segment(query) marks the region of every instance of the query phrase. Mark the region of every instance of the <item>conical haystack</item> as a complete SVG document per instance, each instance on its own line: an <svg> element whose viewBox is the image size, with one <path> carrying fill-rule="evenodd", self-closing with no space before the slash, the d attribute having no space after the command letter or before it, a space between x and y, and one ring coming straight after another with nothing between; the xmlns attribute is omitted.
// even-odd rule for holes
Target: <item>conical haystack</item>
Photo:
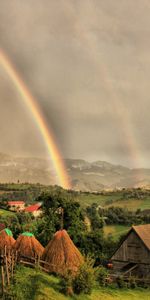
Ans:
<svg viewBox="0 0 150 300"><path fill-rule="evenodd" d="M65 274L68 270L72 273L76 273L79 267L83 262L83 257L70 238L66 230L61 230L56 232L53 238L46 247L44 252L42 258L45 262L49 263L49 266L45 264L45 267L49 269L50 272L60 273L61 274Z"/></svg>
<svg viewBox="0 0 150 300"><path fill-rule="evenodd" d="M6 254L9 251L11 251L13 246L15 242L15 239L13 237L11 230L10 230L7 228L6 228L1 231L0 232L0 252L3 253L4 253L5 249L6 246Z"/></svg>
<svg viewBox="0 0 150 300"><path fill-rule="evenodd" d="M32 233L28 232L25 232L20 235L19 236L16 241L13 247L14 251L17 251L19 256L33 257L38 256L42 256L44 249L44 248L40 243L34 236Z"/></svg>

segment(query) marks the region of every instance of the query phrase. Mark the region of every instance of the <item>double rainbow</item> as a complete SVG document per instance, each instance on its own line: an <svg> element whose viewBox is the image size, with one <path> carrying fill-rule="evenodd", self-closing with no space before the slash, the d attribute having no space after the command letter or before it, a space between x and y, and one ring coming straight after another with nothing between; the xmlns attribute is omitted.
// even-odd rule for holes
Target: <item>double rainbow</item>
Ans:
<svg viewBox="0 0 150 300"><path fill-rule="evenodd" d="M58 184L67 189L71 188L70 182L69 179L64 162L59 151L55 141L54 134L53 136L52 130L49 130L43 115L38 105L36 100L31 94L18 73L13 65L8 58L1 49L0 51L0 64L4 69L13 82L16 88L20 94L26 105L31 112L36 123L40 131L46 146L51 159L52 159L53 164L58 178Z"/></svg>

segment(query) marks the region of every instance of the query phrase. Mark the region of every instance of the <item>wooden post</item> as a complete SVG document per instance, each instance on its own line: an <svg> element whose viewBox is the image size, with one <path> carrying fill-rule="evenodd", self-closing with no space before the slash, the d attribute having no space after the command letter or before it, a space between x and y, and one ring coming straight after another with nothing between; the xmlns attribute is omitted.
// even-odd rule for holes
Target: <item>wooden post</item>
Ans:
<svg viewBox="0 0 150 300"><path fill-rule="evenodd" d="M5 259L5 263L6 271L7 282L8 286L10 285L10 281L9 272L8 263L8 259L6 255Z"/></svg>
<svg viewBox="0 0 150 300"><path fill-rule="evenodd" d="M4 257L6 257L7 248L5 244L4 251Z"/></svg>
<svg viewBox="0 0 150 300"><path fill-rule="evenodd" d="M14 272L15 256L13 252L11 256L11 278L13 278Z"/></svg>
<svg viewBox="0 0 150 300"><path fill-rule="evenodd" d="M4 272L4 268L5 267L1 266L1 283L2 291L2 295L4 295L5 287L5 283Z"/></svg>
<svg viewBox="0 0 150 300"><path fill-rule="evenodd" d="M61 230L63 230L64 224L64 210L65 209L61 208Z"/></svg>

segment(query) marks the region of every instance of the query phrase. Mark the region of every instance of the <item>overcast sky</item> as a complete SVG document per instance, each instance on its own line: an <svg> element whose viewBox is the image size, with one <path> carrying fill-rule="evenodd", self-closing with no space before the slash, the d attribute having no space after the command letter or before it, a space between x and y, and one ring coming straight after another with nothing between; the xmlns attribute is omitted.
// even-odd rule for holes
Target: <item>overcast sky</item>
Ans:
<svg viewBox="0 0 150 300"><path fill-rule="evenodd" d="M4 0L0 0L0 45L13 63L28 87L39 103L50 128L52 128L63 157L72 158L81 158L92 161L101 160L137 167L141 166L150 167L150 22L150 0L144 0ZM35 123L30 114L23 105L22 100L12 83L3 70L0 67L0 124L1 136L0 151L24 155L41 156L46 155L45 147Z"/></svg>

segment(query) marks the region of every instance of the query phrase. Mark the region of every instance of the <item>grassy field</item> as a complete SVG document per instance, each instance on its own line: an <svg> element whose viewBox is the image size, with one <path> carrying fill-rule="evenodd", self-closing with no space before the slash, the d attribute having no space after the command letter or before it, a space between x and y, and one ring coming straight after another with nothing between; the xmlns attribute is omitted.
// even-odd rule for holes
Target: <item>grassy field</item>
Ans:
<svg viewBox="0 0 150 300"><path fill-rule="evenodd" d="M81 194L77 196L77 199L80 203L82 207L86 207L91 205L92 203L96 203L101 206L104 207L110 207L110 206L126 208L132 211L134 211L138 209L144 210L145 209L150 209L150 197L146 197L139 199L131 198L125 199L122 192L113 192L111 193L107 193L103 195L92 194L81 193Z"/></svg>
<svg viewBox="0 0 150 300"><path fill-rule="evenodd" d="M83 193L76 193L74 197L77 202L78 200L83 208L91 205L92 203L96 203L100 206L105 207L116 206L129 208L127 209L136 211L135 210L139 209L143 210L146 209L150 209L150 191L144 190L138 190L133 189L129 190L113 191L104 191L99 194L82 192ZM37 197L43 192L50 191L48 192L54 191L58 188L50 186L45 186L38 184L30 184L0 184L0 198L4 194L11 193L11 197L14 193L14 199L17 200L19 195L26 203L30 203L34 202Z"/></svg>
<svg viewBox="0 0 150 300"><path fill-rule="evenodd" d="M14 294L15 291L15 300L68 300L72 300L70 299L77 300L123 300L150 300L150 290L138 289L131 290L125 289L120 290L116 288L98 288L94 289L91 295L84 295L69 297L65 296L59 292L59 279L53 276L51 276L37 270L35 270L28 268L22 267L17 270L14 286L13 284L11 288Z"/></svg>
<svg viewBox="0 0 150 300"><path fill-rule="evenodd" d="M4 217L10 217L15 215L15 213L7 210L1 209L0 210L0 218L1 216Z"/></svg>
<svg viewBox="0 0 150 300"><path fill-rule="evenodd" d="M103 227L105 237L109 237L107 236L111 234L114 240L118 240L119 238L122 234L126 234L128 231L130 227L129 226L119 225L106 225L105 227L104 225L104 229Z"/></svg>
<svg viewBox="0 0 150 300"><path fill-rule="evenodd" d="M118 201L121 197L121 193L115 193L114 191L114 193L103 195L99 194L101 195L94 194L90 193L92 194L81 193L77 198L77 199L80 203L82 207L86 207L91 205L92 203L96 203L101 206L106 206L108 201L113 201L113 202L117 200Z"/></svg>
<svg viewBox="0 0 150 300"><path fill-rule="evenodd" d="M106 205L106 207L109 207L113 205L115 207L127 208L128 210L135 211L138 209L144 210L145 209L150 209L150 198L145 198L147 199L128 199L126 200L122 199L118 201L118 200L113 202L113 204Z"/></svg>
<svg viewBox="0 0 150 300"><path fill-rule="evenodd" d="M122 199L118 201L114 201L113 204L114 207L117 207L126 208L133 211L137 210L138 208L142 208L141 207L144 202L143 198L142 200L130 199L124 200ZM112 206L112 204L108 205L105 206L108 207Z"/></svg>

